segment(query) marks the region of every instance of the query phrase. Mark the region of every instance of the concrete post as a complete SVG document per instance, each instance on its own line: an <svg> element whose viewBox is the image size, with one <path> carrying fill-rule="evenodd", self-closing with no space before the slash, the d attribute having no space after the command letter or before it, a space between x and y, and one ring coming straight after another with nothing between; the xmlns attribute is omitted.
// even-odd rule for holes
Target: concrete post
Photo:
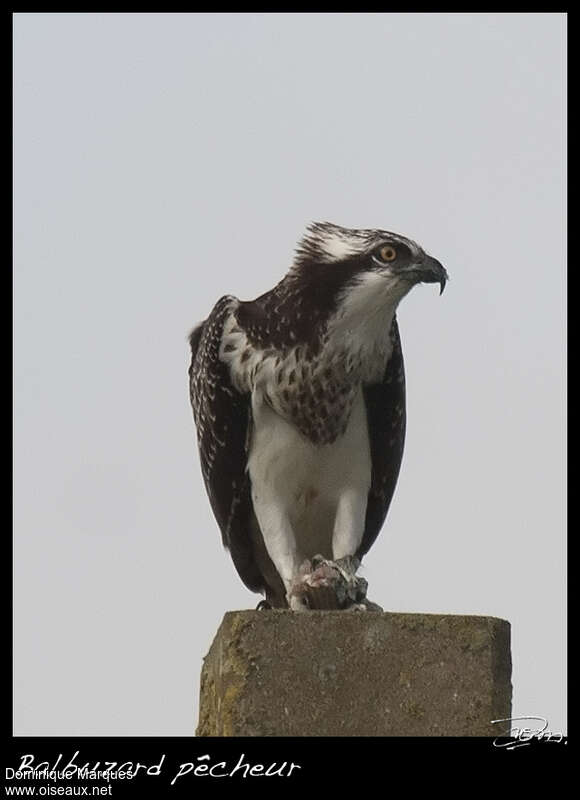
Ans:
<svg viewBox="0 0 580 800"><path fill-rule="evenodd" d="M490 721L511 716L510 623L494 617L334 611L293 612L273 609L269 611L239 611L227 612L202 667L198 736L498 736L500 731Z"/></svg>

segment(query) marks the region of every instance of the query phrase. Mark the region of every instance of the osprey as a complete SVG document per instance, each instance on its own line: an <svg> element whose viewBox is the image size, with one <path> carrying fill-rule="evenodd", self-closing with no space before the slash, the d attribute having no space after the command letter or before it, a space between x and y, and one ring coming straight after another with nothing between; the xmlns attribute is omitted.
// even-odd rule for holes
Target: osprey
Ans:
<svg viewBox="0 0 580 800"><path fill-rule="evenodd" d="M412 240L384 230L351 230L329 223L311 223L298 246L292 266L276 287L250 302L228 295L220 298L208 317L191 332L190 392L204 483L225 544L244 583L250 590L266 595L259 607L321 608L374 607L366 601L366 582L355 573L382 527L393 495L401 463L405 432L405 390L403 360L396 316L397 303L419 282L438 283L442 294L448 276L443 266Z"/></svg>

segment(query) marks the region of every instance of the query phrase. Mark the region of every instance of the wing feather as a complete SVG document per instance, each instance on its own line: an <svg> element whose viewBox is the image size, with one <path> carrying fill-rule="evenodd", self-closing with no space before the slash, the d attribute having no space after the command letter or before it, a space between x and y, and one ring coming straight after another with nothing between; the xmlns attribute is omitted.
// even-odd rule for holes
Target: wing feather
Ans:
<svg viewBox="0 0 580 800"><path fill-rule="evenodd" d="M254 557L251 536L254 519L249 477L246 471L247 457L247 444L251 419L250 395L240 393L232 383L227 365L219 359L219 350L225 321L240 302L232 296L225 296L218 301L208 318L193 330L190 337L192 360L189 370L190 384L190 397L196 429L203 478L213 511L221 531L224 546L229 549L238 573L248 588L256 592L263 591L264 580Z"/></svg>
<svg viewBox="0 0 580 800"><path fill-rule="evenodd" d="M367 553L381 530L393 496L400 469L404 445L406 422L404 365L398 326L395 317L391 329L392 353L386 368L382 382L364 387L364 392L370 441L372 466L371 487L369 491L364 532L357 554L360 558Z"/></svg>

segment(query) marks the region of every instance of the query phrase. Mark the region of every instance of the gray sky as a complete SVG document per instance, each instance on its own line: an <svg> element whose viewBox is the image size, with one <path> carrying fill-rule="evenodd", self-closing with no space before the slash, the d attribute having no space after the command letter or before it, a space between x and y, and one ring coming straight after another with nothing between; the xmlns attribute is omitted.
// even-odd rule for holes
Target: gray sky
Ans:
<svg viewBox="0 0 580 800"><path fill-rule="evenodd" d="M381 227L411 236L445 265L452 278L442 299L433 285L416 287L399 308L408 390L408 435L400 480L386 525L363 565L371 598L392 611L496 615L512 622L514 714L547 716L552 730L565 730L564 368L565 298L564 213L565 17L560 14L295 14L287 15L15 14L14 142L15 166L14 358L15 692L14 732L19 735L191 735L195 729L200 662L226 609L254 607L260 597L245 590L224 550L202 485L187 387L188 331L225 292L247 300L272 287L288 268L294 246L310 219L328 220L350 227Z"/></svg>

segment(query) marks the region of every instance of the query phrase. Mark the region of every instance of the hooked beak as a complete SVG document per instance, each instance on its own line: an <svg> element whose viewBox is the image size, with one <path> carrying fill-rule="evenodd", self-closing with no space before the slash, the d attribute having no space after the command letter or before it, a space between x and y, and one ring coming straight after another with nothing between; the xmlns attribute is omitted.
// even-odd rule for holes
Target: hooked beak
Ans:
<svg viewBox="0 0 580 800"><path fill-rule="evenodd" d="M425 255L421 262L413 264L409 272L417 278L418 282L431 283L439 283L440 287L440 296L443 292L448 279L448 275L445 269L439 261L431 256Z"/></svg>

